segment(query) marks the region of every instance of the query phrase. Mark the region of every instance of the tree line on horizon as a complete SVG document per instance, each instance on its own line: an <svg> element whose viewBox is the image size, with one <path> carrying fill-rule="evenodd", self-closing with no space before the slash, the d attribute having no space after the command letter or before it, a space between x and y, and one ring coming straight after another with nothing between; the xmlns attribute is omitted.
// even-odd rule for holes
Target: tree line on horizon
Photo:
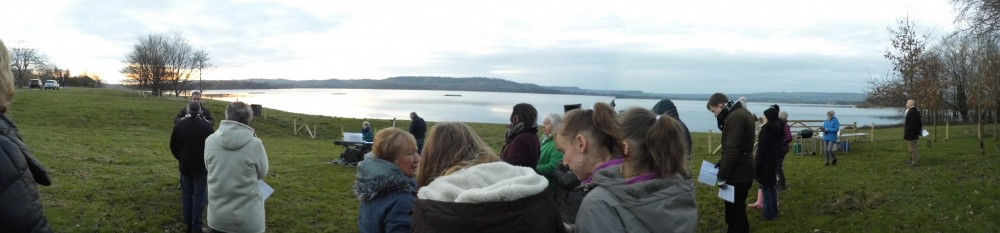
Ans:
<svg viewBox="0 0 1000 233"><path fill-rule="evenodd" d="M902 106L909 98L916 101L925 121L932 123L935 128L940 121L966 123L977 123L979 134L981 152L985 153L983 142L985 136L983 124L993 122L993 137L998 143L996 148L1000 151L1000 137L997 137L997 125L1000 114L1000 4L992 0L950 0L957 12L955 31L946 33L938 38L920 30L918 20L906 17L887 27L891 37L890 46L883 55L893 66L890 74L883 78L874 78L870 80L865 102L877 106Z"/></svg>

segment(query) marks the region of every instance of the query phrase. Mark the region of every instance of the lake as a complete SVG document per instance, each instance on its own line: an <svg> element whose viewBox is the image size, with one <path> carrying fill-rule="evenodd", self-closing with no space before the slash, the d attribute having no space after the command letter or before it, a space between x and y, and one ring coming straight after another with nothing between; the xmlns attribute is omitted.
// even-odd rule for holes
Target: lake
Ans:
<svg viewBox="0 0 1000 233"><path fill-rule="evenodd" d="M253 104L260 104L265 107L298 113L350 118L367 118L408 120L409 112L417 112L424 120L437 122L448 121L493 123L507 124L513 105L524 102L532 104L539 111L539 125L544 114L554 112L563 114L563 105L581 103L586 108L590 108L596 102L610 102L614 97L605 96L511 93L455 91L359 89L268 89L264 90L208 90L206 94L230 94L230 96L215 98L220 100L229 101L239 100ZM824 120L827 110L834 110L841 123L846 124L856 122L860 125L890 125L903 123L902 108L858 108L848 105L785 104L779 103L781 109L788 112L790 120ZM705 108L706 101L675 100L681 120L693 131L698 132L718 131L714 115ZM615 99L616 110L621 111L631 107L651 108L660 100L644 99ZM751 99L748 105L750 110L759 116L763 116L763 111L773 103L755 102ZM734 99L739 96L729 96Z"/></svg>

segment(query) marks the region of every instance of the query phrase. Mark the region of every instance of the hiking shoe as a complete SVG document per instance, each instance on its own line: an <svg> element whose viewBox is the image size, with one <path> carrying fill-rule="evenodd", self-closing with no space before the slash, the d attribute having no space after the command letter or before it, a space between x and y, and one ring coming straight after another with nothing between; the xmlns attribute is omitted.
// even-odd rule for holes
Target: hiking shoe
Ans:
<svg viewBox="0 0 1000 233"><path fill-rule="evenodd" d="M839 160L835 159L834 159L832 163L832 165L835 165L833 166L837 165L837 161Z"/></svg>

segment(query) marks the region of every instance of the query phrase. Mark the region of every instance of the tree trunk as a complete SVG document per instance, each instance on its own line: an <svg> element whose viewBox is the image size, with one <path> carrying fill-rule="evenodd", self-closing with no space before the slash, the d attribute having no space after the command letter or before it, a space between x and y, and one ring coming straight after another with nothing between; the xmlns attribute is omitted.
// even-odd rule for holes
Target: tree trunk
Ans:
<svg viewBox="0 0 1000 233"><path fill-rule="evenodd" d="M976 114L978 119L977 122L977 127L979 142L979 144L981 155L985 156L984 136L982 119L983 115L981 110L976 110L977 114Z"/></svg>

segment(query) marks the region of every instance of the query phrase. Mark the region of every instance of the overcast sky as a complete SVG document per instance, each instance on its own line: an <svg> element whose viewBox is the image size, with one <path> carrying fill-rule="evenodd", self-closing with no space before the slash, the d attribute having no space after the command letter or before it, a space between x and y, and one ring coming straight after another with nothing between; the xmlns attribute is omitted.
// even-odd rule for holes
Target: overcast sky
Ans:
<svg viewBox="0 0 1000 233"><path fill-rule="evenodd" d="M0 38L10 47L32 47L40 49L52 63L77 74L84 71L100 74L109 83L121 80L122 60L141 35L180 32L193 46L205 49L217 67L203 74L206 79L282 78L287 79L378 79L405 75L498 77L518 82L597 89L639 90L657 93L744 93L774 91L864 92L868 78L889 73L890 64L882 55L890 43L886 27L905 16L918 19L922 27L938 36L953 29L954 12L948 0L744 1L540 1L536 0L466 1L228 1L39 0L4 2L0 31Z"/></svg>

